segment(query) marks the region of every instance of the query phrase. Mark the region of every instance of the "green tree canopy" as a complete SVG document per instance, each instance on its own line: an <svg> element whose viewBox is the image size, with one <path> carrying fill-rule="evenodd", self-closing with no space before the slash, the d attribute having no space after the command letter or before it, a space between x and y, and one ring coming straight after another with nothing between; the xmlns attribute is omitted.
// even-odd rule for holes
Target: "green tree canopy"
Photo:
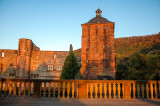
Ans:
<svg viewBox="0 0 160 106"><path fill-rule="evenodd" d="M69 54L66 58L64 62L64 66L63 66L61 75L61 79L75 79L75 75L80 72L80 65L77 60L77 57L75 56L73 51L71 50L69 53Z"/></svg>
<svg viewBox="0 0 160 106"><path fill-rule="evenodd" d="M134 54L130 56L126 59L126 58L120 61L117 65L116 79L120 80L124 79L122 80L153 80L158 79L158 68L152 63L154 63L151 57L150 59L149 56L141 54L142 53L134 53ZM157 53L153 53L156 54L157 56Z"/></svg>

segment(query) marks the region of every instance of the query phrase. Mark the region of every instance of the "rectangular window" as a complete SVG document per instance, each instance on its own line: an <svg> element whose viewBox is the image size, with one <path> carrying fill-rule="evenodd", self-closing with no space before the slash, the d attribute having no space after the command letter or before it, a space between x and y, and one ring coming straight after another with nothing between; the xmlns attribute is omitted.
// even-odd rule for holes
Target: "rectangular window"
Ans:
<svg viewBox="0 0 160 106"><path fill-rule="evenodd" d="M41 55L41 58L43 58L43 52Z"/></svg>
<svg viewBox="0 0 160 106"><path fill-rule="evenodd" d="M21 61L23 61L23 55L21 58Z"/></svg>
<svg viewBox="0 0 160 106"><path fill-rule="evenodd" d="M56 54L54 54L54 60L56 58Z"/></svg>
<svg viewBox="0 0 160 106"><path fill-rule="evenodd" d="M53 70L52 64L51 66L51 70Z"/></svg>
<svg viewBox="0 0 160 106"><path fill-rule="evenodd" d="M88 35L90 35L90 25L88 28Z"/></svg>
<svg viewBox="0 0 160 106"><path fill-rule="evenodd" d="M48 72L50 69L50 65L48 65Z"/></svg>
<svg viewBox="0 0 160 106"><path fill-rule="evenodd" d="M2 57L4 57L4 52L2 52Z"/></svg>
<svg viewBox="0 0 160 106"><path fill-rule="evenodd" d="M41 71L41 67L39 67L39 71Z"/></svg>
<svg viewBox="0 0 160 106"><path fill-rule="evenodd" d="M48 65L48 71L52 71L54 68L54 66L52 65Z"/></svg>
<svg viewBox="0 0 160 106"><path fill-rule="evenodd" d="M58 64L56 67L56 70L58 70Z"/></svg>
<svg viewBox="0 0 160 106"><path fill-rule="evenodd" d="M1 70L0 71L3 71L3 63L1 66Z"/></svg>
<svg viewBox="0 0 160 106"><path fill-rule="evenodd" d="M87 43L89 41L88 37L87 39Z"/></svg>
<svg viewBox="0 0 160 106"><path fill-rule="evenodd" d="M106 33L107 26L104 26L104 36Z"/></svg>
<svg viewBox="0 0 160 106"><path fill-rule="evenodd" d="M98 27L96 25L96 35L98 35Z"/></svg>
<svg viewBox="0 0 160 106"><path fill-rule="evenodd" d="M56 68L56 70L62 70L62 66L61 65L57 65Z"/></svg>

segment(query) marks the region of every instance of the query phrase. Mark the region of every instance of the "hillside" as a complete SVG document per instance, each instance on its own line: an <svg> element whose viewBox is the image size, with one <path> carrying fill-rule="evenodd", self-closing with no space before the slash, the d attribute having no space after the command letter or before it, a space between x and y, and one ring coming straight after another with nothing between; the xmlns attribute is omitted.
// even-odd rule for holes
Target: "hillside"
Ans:
<svg viewBox="0 0 160 106"><path fill-rule="evenodd" d="M115 51L117 60L118 60L124 57L127 57L135 52L139 52L143 49L152 48L153 45L160 43L160 33L156 34L143 36L135 36L131 37L117 38L115 40Z"/></svg>
<svg viewBox="0 0 160 106"><path fill-rule="evenodd" d="M157 34L143 36L139 36L127 37L119 38L115 38L115 49L116 57L116 61L118 61L124 57L127 57L131 55L136 52L140 52L142 49L143 51L153 47L155 45L159 43L160 43L160 32ZM81 49L78 49L74 51L77 56L79 57L81 54Z"/></svg>

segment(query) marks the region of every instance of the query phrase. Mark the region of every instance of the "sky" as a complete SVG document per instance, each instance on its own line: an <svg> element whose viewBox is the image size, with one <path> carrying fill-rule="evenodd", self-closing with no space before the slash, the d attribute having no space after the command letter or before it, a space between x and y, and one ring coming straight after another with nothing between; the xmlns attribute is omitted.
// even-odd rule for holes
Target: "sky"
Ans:
<svg viewBox="0 0 160 106"><path fill-rule="evenodd" d="M102 11L102 17L104 17L110 21L115 22L115 32L114 34L115 38L147 35L154 34L160 32L160 0L99 0L99 4L97 0L0 0L0 49L13 49L18 50L18 40L21 38L27 38L32 40L41 50L58 51L69 51L69 45L72 44L74 50L81 48L81 43L82 29L81 24L85 23L96 16L95 12L98 8L98 3L100 8Z"/></svg>

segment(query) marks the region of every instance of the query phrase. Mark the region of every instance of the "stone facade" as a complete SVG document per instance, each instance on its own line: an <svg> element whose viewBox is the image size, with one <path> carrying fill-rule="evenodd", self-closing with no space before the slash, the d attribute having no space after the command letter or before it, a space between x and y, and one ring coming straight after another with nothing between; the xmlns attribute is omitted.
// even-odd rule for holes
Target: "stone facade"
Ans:
<svg viewBox="0 0 160 106"><path fill-rule="evenodd" d="M40 51L40 48L35 45L30 39L19 39L19 43L18 50L9 50L1 49L0 52L1 56L0 57L0 70L1 76L9 77L26 78L47 79L59 79L61 74L62 67L65 59L68 54L68 51ZM82 74L84 78L93 79L97 78L97 76L115 77L115 71L116 73L115 64L115 60L114 39L114 22L111 22L101 16L101 11L99 8L96 12L96 17L95 17L88 22L84 24L82 24L82 42L81 63L81 74ZM70 50L73 50L72 46L70 46Z"/></svg>
<svg viewBox="0 0 160 106"><path fill-rule="evenodd" d="M99 8L96 12L96 17L95 17L88 22L89 23L82 24L82 49L81 58L82 62L81 73L82 74L84 78L93 79L97 78L97 76L104 76L115 77L115 70L116 72L115 65L115 59L114 40L114 22L111 22L101 16L101 12L102 12Z"/></svg>
<svg viewBox="0 0 160 106"><path fill-rule="evenodd" d="M11 50L1 49L0 52L1 56L0 57L0 68L1 76L7 77L26 78L46 79L59 79L61 74L63 64L65 59L68 54L68 51L40 51L40 48L35 45L30 39L19 39L19 43L18 50Z"/></svg>

